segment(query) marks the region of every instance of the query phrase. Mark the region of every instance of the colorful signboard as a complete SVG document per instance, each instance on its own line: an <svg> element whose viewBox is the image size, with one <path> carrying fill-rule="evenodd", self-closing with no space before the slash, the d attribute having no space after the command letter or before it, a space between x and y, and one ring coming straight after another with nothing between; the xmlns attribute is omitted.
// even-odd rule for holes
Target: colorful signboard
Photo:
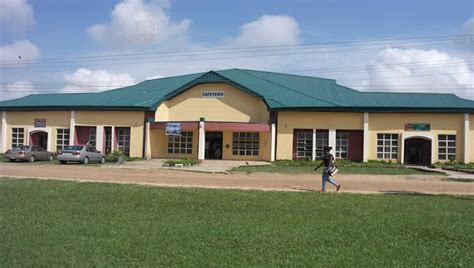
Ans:
<svg viewBox="0 0 474 268"><path fill-rule="evenodd" d="M38 128L42 128L46 127L46 119L35 119L34 122L34 127Z"/></svg>
<svg viewBox="0 0 474 268"><path fill-rule="evenodd" d="M168 135L180 136L181 134L181 123L166 123L166 125L165 134Z"/></svg>
<svg viewBox="0 0 474 268"><path fill-rule="evenodd" d="M224 91L202 91L201 97L206 98L223 98L224 96Z"/></svg>
<svg viewBox="0 0 474 268"><path fill-rule="evenodd" d="M430 123L405 123L405 128L404 126L405 131L430 131L431 128Z"/></svg>

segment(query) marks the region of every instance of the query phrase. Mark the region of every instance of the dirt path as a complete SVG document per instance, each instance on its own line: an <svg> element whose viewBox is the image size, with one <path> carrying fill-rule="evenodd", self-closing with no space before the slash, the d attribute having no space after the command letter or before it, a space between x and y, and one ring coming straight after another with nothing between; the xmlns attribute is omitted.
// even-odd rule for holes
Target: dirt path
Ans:
<svg viewBox="0 0 474 268"><path fill-rule="evenodd" d="M31 165L24 163L0 163L0 176L7 177L51 179L122 183L127 183L162 186L225 188L258 189L271 190L319 190L321 181L319 174L292 175L288 174L262 173L245 174L241 173L233 174L214 174L167 170L141 170L105 168L90 166L72 165L39 164ZM336 179L343 185L342 192L381 193L394 192L399 193L465 194L474 194L474 183L442 181L443 176L419 175L372 175L340 174ZM335 190L329 184L329 191Z"/></svg>

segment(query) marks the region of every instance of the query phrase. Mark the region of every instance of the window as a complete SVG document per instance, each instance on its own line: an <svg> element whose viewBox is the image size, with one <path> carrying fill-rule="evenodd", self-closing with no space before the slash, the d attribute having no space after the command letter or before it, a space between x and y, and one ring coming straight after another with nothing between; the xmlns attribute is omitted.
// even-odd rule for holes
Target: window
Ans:
<svg viewBox="0 0 474 268"><path fill-rule="evenodd" d="M232 149L232 155L259 156L259 132L233 132Z"/></svg>
<svg viewBox="0 0 474 268"><path fill-rule="evenodd" d="M327 130L325 131L318 131L317 129L316 134L316 149L315 155L318 159L323 157L323 148L329 146L329 134Z"/></svg>
<svg viewBox="0 0 474 268"><path fill-rule="evenodd" d="M122 152L126 155L129 156L130 150L130 128L117 128L117 149Z"/></svg>
<svg viewBox="0 0 474 268"><path fill-rule="evenodd" d="M96 143L96 128L91 128L90 130L89 128L89 133L88 144L91 145L95 145Z"/></svg>
<svg viewBox="0 0 474 268"><path fill-rule="evenodd" d="M335 156L336 158L347 159L348 155L348 133L336 133L336 147Z"/></svg>
<svg viewBox="0 0 474 268"><path fill-rule="evenodd" d="M106 153L110 153L112 150L112 132L111 127L105 127L105 151Z"/></svg>
<svg viewBox="0 0 474 268"><path fill-rule="evenodd" d="M397 160L398 150L398 134L377 134L377 159L388 160Z"/></svg>
<svg viewBox="0 0 474 268"><path fill-rule="evenodd" d="M56 145L57 150L63 150L65 146L68 146L69 144L70 133L69 129L57 129L57 137L56 141L57 147Z"/></svg>
<svg viewBox="0 0 474 268"><path fill-rule="evenodd" d="M299 131L301 132L296 132L296 158L299 159L312 159L312 150L313 144L312 146L313 140L313 133L309 131Z"/></svg>
<svg viewBox="0 0 474 268"><path fill-rule="evenodd" d="M438 159L441 160L455 160L456 158L456 135L438 135Z"/></svg>
<svg viewBox="0 0 474 268"><path fill-rule="evenodd" d="M24 145L24 128L12 128L12 148L16 148L16 147Z"/></svg>
<svg viewBox="0 0 474 268"><path fill-rule="evenodd" d="M168 153L171 154L192 154L193 140L193 132L189 131L182 131L180 136L174 135L169 135L168 138Z"/></svg>

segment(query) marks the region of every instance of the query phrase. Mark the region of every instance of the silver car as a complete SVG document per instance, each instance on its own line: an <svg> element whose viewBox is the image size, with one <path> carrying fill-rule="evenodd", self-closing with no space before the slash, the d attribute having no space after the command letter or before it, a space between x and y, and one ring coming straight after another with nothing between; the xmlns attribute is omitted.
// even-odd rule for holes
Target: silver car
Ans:
<svg viewBox="0 0 474 268"><path fill-rule="evenodd" d="M105 163L105 156L93 146L81 145L74 145L72 146L67 146L62 150L57 152L57 158L61 164L65 164L68 162L79 162L85 164L92 162Z"/></svg>
<svg viewBox="0 0 474 268"><path fill-rule="evenodd" d="M13 162L18 160L21 161L26 161L33 162L37 160L53 161L55 155L51 152L46 151L46 150L39 146L34 145L28 146L30 145L22 145L9 150L4 154L4 159Z"/></svg>

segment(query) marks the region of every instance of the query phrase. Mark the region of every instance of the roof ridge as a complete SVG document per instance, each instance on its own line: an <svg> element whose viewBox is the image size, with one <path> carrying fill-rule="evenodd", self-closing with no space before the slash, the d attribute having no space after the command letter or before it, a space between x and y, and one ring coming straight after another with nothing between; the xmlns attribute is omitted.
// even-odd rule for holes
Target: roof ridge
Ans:
<svg viewBox="0 0 474 268"><path fill-rule="evenodd" d="M289 90L301 94L299 95L307 96L311 98L319 100L333 105L340 106L345 106L343 105L342 105L318 98L313 96L299 91L285 86L269 80L267 79L262 78L249 73L241 69L237 69L237 70L246 74L254 77L268 82L279 86L285 88Z"/></svg>
<svg viewBox="0 0 474 268"><path fill-rule="evenodd" d="M266 73L282 75L298 77L303 77L315 79L327 80L329 81L336 82L336 79L320 77L315 76L303 75L288 73L279 72L273 71L267 71L251 69L241 68L232 68L236 70L247 71L252 71ZM221 70L224 71L226 70ZM230 70L232 70L231 68Z"/></svg>

